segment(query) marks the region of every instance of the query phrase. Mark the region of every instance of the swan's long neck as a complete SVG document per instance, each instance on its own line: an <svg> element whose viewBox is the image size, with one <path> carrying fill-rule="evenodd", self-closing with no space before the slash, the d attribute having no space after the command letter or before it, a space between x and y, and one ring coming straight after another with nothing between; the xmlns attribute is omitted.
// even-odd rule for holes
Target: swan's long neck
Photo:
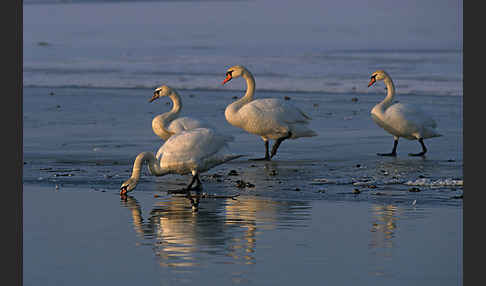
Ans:
<svg viewBox="0 0 486 286"><path fill-rule="evenodd" d="M254 96L255 88L255 81L253 75L249 72L247 71L242 74L242 77L246 80L247 88L244 98L243 96L239 101L244 103L245 104L252 101Z"/></svg>
<svg viewBox="0 0 486 286"><path fill-rule="evenodd" d="M170 99L172 100L173 106L171 111L169 112L172 114L178 115L179 114L182 107L182 103L180 99L180 97L177 92L173 90L169 95Z"/></svg>
<svg viewBox="0 0 486 286"><path fill-rule="evenodd" d="M167 174L168 172L163 169L159 166L158 161L155 156L152 152L143 152L139 154L138 154L134 162L131 178L138 180L140 178L141 170L142 167L144 162L147 162L150 172L152 175L159 176Z"/></svg>
<svg viewBox="0 0 486 286"><path fill-rule="evenodd" d="M176 91L172 91L169 95L170 99L172 100L173 106L170 111L158 116L153 120L152 125L154 133L165 140L169 137L175 133L168 130L168 127L172 121L176 119L179 115L182 105L180 98Z"/></svg>
<svg viewBox="0 0 486 286"><path fill-rule="evenodd" d="M389 107L391 105L394 98L395 92L395 87L393 82L391 78L387 75L385 75L384 82L386 86L387 90L387 95L383 101L380 104L383 109L385 109Z"/></svg>
<svg viewBox="0 0 486 286"><path fill-rule="evenodd" d="M253 100L255 89L255 81L253 76L249 71L245 71L242 73L242 77L246 80L247 88L245 95L241 98L230 105L228 107L225 113L227 119L233 117L234 114L242 107Z"/></svg>

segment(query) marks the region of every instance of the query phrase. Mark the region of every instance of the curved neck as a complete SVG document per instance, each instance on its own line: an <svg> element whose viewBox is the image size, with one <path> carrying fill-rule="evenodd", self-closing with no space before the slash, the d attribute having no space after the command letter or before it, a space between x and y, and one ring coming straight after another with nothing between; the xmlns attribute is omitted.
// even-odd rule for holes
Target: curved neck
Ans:
<svg viewBox="0 0 486 286"><path fill-rule="evenodd" d="M163 119L163 128L166 129L170 123L172 121L176 118L177 118L179 114L182 107L182 104L179 95L174 91L173 91L168 95L171 100L172 100L173 105L172 110L164 114L166 115ZM171 133L168 131L167 131L167 132Z"/></svg>
<svg viewBox="0 0 486 286"><path fill-rule="evenodd" d="M253 99L255 88L255 81L253 76L249 71L245 71L242 75L242 76L246 81L247 85L247 89L244 97L243 97L238 101L243 101L246 103L252 101Z"/></svg>
<svg viewBox="0 0 486 286"><path fill-rule="evenodd" d="M384 100L380 103L383 107L384 108L386 108L391 105L392 102L395 94L395 87L391 78L387 75L385 75L384 82L386 86L387 90L387 95Z"/></svg>
<svg viewBox="0 0 486 286"><path fill-rule="evenodd" d="M152 175L159 176L166 174L167 172L160 167L158 163L158 161L152 152L143 152L139 154L138 154L134 162L131 178L138 180L140 177L141 172L141 168L144 162L147 162L150 172Z"/></svg>
<svg viewBox="0 0 486 286"><path fill-rule="evenodd" d="M226 115L227 119L229 115L232 114L236 113L241 107L250 102L254 99L253 98L255 90L255 81L253 75L248 71L244 71L241 76L246 80L247 85L247 89L245 95L241 98L230 105L228 106L227 111L230 113Z"/></svg>
<svg viewBox="0 0 486 286"><path fill-rule="evenodd" d="M160 115L156 117L152 123L154 133L160 137L167 139L169 137L175 133L168 130L170 123L178 117L182 107L182 103L179 96L176 91L172 91L168 96L172 101L173 105L170 111Z"/></svg>
<svg viewBox="0 0 486 286"><path fill-rule="evenodd" d="M170 99L171 98L173 105L172 110L169 112L173 113L178 114L180 111L182 107L182 103L179 96L176 91L172 90L172 91L169 95Z"/></svg>

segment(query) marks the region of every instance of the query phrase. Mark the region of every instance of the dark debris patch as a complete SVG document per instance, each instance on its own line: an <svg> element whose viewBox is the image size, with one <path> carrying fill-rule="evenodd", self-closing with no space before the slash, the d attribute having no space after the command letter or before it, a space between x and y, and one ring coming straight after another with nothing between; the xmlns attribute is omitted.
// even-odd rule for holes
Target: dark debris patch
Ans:
<svg viewBox="0 0 486 286"><path fill-rule="evenodd" d="M407 191L412 192L421 192L421 190L419 188L415 187L411 188Z"/></svg>
<svg viewBox="0 0 486 286"><path fill-rule="evenodd" d="M231 176L237 176L240 174L235 170L230 170L228 174L226 175Z"/></svg>
<svg viewBox="0 0 486 286"><path fill-rule="evenodd" d="M272 170L267 174L270 176L276 176L278 174L276 170Z"/></svg>
<svg viewBox="0 0 486 286"><path fill-rule="evenodd" d="M221 182L222 180L223 175L219 174L218 174L214 173L216 174L211 174L204 177L204 179L206 179L210 181L216 181Z"/></svg>
<svg viewBox="0 0 486 286"><path fill-rule="evenodd" d="M236 183L236 187L239 188L254 188L255 186L255 185L249 182L246 182L242 180L237 180Z"/></svg>

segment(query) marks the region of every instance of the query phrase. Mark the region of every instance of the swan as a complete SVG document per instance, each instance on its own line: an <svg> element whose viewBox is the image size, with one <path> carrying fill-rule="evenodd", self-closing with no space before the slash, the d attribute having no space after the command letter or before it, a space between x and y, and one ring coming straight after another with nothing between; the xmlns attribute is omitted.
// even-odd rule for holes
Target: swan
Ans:
<svg viewBox="0 0 486 286"><path fill-rule="evenodd" d="M225 113L226 120L232 125L240 128L252 134L258 135L263 139L265 146L265 157L251 160L265 160L269 161L277 152L277 150L282 142L287 139L296 139L300 137L311 137L318 134L307 127L308 123L311 118L298 108L283 100L274 98L254 99L255 81L252 73L243 66L239 65L235 65L226 70L226 77L222 83L222 86L233 78L242 77L246 80L247 88L245 96L227 106ZM269 139L276 140L269 155Z"/></svg>
<svg viewBox="0 0 486 286"><path fill-rule="evenodd" d="M182 131L171 136L159 149L156 155L151 152L143 152L138 154L134 161L131 178L122 183L120 190L120 195L125 195L135 189L141 174L141 168L144 162L147 162L150 173L155 176L163 176L169 174L179 174L183 175L191 173L193 178L184 190L190 191L196 181L195 189L201 187L199 174L228 161L241 157L242 155L227 154L223 152L223 148L227 146L228 142L233 141L233 137L220 134L209 128L197 128L192 130Z"/></svg>
<svg viewBox="0 0 486 286"><path fill-rule="evenodd" d="M394 145L391 153L376 153L381 156L395 156L399 138L402 137L411 140L418 140L422 147L422 151L418 153L409 153L410 156L422 156L428 151L423 141L424 139L442 136L435 130L437 126L436 122L429 115L422 111L419 107L408 104L397 103L393 103L395 92L395 87L391 78L384 70L376 70L371 76L367 87L371 87L376 81L383 80L387 89L387 95L384 100L374 106L371 112L371 116L376 124L394 136Z"/></svg>
<svg viewBox="0 0 486 286"><path fill-rule="evenodd" d="M200 120L189 117L178 117L182 107L182 103L179 95L174 89L166 85L162 85L154 90L154 94L148 102L152 102L161 97L168 96L172 100L173 106L171 111L155 116L152 121L152 129L155 134L165 141L172 135L182 131L202 127L212 127L208 124Z"/></svg>

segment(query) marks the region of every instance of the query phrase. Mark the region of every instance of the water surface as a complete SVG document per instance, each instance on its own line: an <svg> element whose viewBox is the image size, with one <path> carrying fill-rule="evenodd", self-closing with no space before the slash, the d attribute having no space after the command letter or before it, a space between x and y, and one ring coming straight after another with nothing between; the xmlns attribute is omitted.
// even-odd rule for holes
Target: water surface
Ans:
<svg viewBox="0 0 486 286"><path fill-rule="evenodd" d="M462 86L462 1L426 3L422 1L401 3L349 1L323 4L317 1L279 3L279 13L275 13L275 1L71 1L59 4L49 0L24 2L23 175L23 272L25 285L188 285L293 285L297 284L362 285L462 285L463 146ZM221 132L236 137L229 149L245 156L202 174L203 194L218 198L202 198L196 213L187 198L169 192L187 184L190 176L151 177L145 167L136 190L125 198L119 196L119 187L130 175L134 158L142 151L156 152L163 143L151 130L151 119L172 107L167 98L149 104L154 88L165 83L177 89L184 103L182 114L207 120ZM272 162L252 162L247 159L264 155L263 140L228 124L223 115L226 106L244 94L244 80L236 79L221 87L227 67L243 63L256 77L256 98L275 97L290 101L312 117L310 126L319 136L283 142ZM410 157L406 154L420 151L418 142L400 139L397 158L378 157L375 153L391 151L394 139L371 120L369 110L385 96L383 83L367 88L370 74L377 69L385 69L394 79L398 101L419 105L436 120L442 137L425 140L428 150L426 157Z"/></svg>

